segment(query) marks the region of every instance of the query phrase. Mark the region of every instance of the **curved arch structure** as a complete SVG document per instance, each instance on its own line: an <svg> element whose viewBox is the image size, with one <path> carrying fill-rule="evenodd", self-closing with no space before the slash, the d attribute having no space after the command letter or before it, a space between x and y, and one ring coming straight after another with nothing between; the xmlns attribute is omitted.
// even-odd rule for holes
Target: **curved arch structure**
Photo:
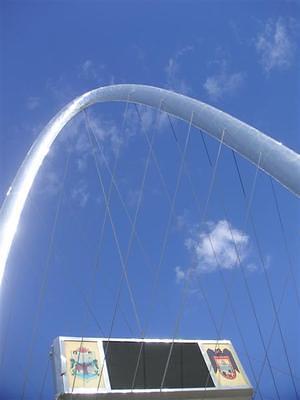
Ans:
<svg viewBox="0 0 300 400"><path fill-rule="evenodd" d="M147 105L164 111L176 117L192 123L196 127L219 140L223 137L224 144L240 154L254 164L259 164L259 168L271 176L296 195L300 197L300 155L256 129L225 113L211 106L197 100L160 88L142 85L126 84L102 87L88 92L76 98L61 110L47 125L42 131L32 146L18 171L16 176L8 192L0 212L0 285L2 280L6 263L24 205L38 171L52 144L63 128L74 116L87 107L98 102L123 101Z"/></svg>

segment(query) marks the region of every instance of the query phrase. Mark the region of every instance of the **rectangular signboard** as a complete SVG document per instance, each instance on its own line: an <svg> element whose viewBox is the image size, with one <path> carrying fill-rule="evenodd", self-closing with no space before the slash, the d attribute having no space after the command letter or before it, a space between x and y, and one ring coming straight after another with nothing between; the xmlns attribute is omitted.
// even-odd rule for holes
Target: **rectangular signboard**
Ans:
<svg viewBox="0 0 300 400"><path fill-rule="evenodd" d="M215 400L236 398L240 400L250 400L253 392L252 388L230 341L177 340L145 339L120 339L57 337L54 342L52 354L57 395L57 399L72 399L72 395L76 393L76 399L89 399L90 395L95 400L117 400L120 394L124 400L150 400L167 396L169 400L198 399L208 399Z"/></svg>

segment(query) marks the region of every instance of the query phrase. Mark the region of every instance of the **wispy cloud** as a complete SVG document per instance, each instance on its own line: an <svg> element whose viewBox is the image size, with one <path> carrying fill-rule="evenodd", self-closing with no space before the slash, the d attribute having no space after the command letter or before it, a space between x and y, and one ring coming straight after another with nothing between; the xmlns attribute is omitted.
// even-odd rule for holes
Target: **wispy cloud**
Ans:
<svg viewBox="0 0 300 400"><path fill-rule="evenodd" d="M50 163L47 163L46 168L44 168L44 172L40 176L38 179L37 189L37 193L42 195L51 196L57 195L58 193L61 189L62 185L61 176L60 176L50 167Z"/></svg>
<svg viewBox="0 0 300 400"><path fill-rule="evenodd" d="M141 129L149 133L154 129L158 129L159 132L164 129L168 121L166 113L158 111L150 107L142 106L138 106L138 113L133 106L128 109L126 119L126 125L124 135L127 140L139 133L140 133Z"/></svg>
<svg viewBox="0 0 300 400"><path fill-rule="evenodd" d="M129 207L136 208L137 205L139 201L142 194L141 190L139 189L129 189L127 195L127 205L128 203Z"/></svg>
<svg viewBox="0 0 300 400"><path fill-rule="evenodd" d="M78 77L82 79L92 81L96 83L97 84L113 84L115 79L113 75L109 74L106 69L105 65L101 64L96 64L93 60L89 59L87 59L79 65L78 70Z"/></svg>
<svg viewBox="0 0 300 400"><path fill-rule="evenodd" d="M219 100L225 96L234 94L243 86L246 76L244 72L239 71L231 71L229 66L228 57L221 55L209 65L213 65L216 71L207 77L203 85L209 97L213 100ZM220 52L218 49L216 53Z"/></svg>
<svg viewBox="0 0 300 400"><path fill-rule="evenodd" d="M168 60L165 70L167 82L167 88L178 91L179 93L186 94L190 92L190 88L184 79L180 76L180 59L188 52L193 51L193 46L185 46L179 50L171 57Z"/></svg>
<svg viewBox="0 0 300 400"><path fill-rule="evenodd" d="M103 65L97 66L95 64L92 60L88 59L87 58L79 67L79 77L88 80L93 80L99 83L101 83L103 74L104 67Z"/></svg>
<svg viewBox="0 0 300 400"><path fill-rule="evenodd" d="M185 271L179 266L175 267L176 282L178 283L182 282L185 278Z"/></svg>
<svg viewBox="0 0 300 400"><path fill-rule="evenodd" d="M88 116L88 124L96 138L98 143L101 147L103 153L108 161L117 155L123 145L124 139L121 135L120 127L117 122L109 119L101 114L95 114L89 111ZM71 124L64 128L64 131L61 139L66 145L69 151L73 153L76 157L76 163L79 172L84 172L86 168L88 160L91 155L91 150L92 150L89 138L87 132L88 128L86 124L86 120L82 114L74 119ZM101 157L99 154L99 161L104 161Z"/></svg>
<svg viewBox="0 0 300 400"><path fill-rule="evenodd" d="M264 70L268 73L273 69L282 70L287 69L292 65L294 58L296 47L293 37L295 30L295 25L292 19L286 20L282 18L275 20L270 20L266 23L262 32L257 36L255 44L258 54L260 58L260 62Z"/></svg>
<svg viewBox="0 0 300 400"><path fill-rule="evenodd" d="M26 108L31 111L35 110L36 109L40 106L40 101L41 101L39 97L38 97L31 96L27 98L26 103Z"/></svg>
<svg viewBox="0 0 300 400"><path fill-rule="evenodd" d="M175 223L175 229L179 231L186 230L187 228L188 230L191 225L191 222L192 218L188 209L185 208L182 214L177 215Z"/></svg>
<svg viewBox="0 0 300 400"><path fill-rule="evenodd" d="M71 201L83 208L89 200L98 201L91 193L90 189L82 178L88 168L95 164L94 163L92 152L92 147L88 138L86 122L84 117L81 113L73 119L64 129L58 140L58 146L54 146L51 152L48 154L38 188L38 193L50 196L57 195L62 185L62 180L61 171L56 168L53 159L57 156L56 149L59 147L66 154L71 154L71 163L75 162L77 169L72 173L77 175L77 180L69 190ZM89 122L108 163L114 158L122 145L122 141L120 135L120 129L118 123L107 118L102 115L89 112ZM97 156L99 163L104 161L103 154L98 151Z"/></svg>
<svg viewBox="0 0 300 400"><path fill-rule="evenodd" d="M92 130L98 141L103 147L104 152L108 154L112 154L116 156L120 150L124 142L124 138L121 136L120 127L116 122L103 117L102 115L97 116L90 114L89 119L89 123Z"/></svg>
<svg viewBox="0 0 300 400"><path fill-rule="evenodd" d="M83 180L78 181L78 185L72 189L71 194L71 199L76 203L82 208L84 208L86 205L90 197L90 194L88 190L87 185Z"/></svg>
<svg viewBox="0 0 300 400"><path fill-rule="evenodd" d="M177 281L183 280L184 278L194 276L203 273L213 272L219 268L225 270L232 270L239 267L241 262L245 262L249 255L249 236L244 232L236 228L228 221L224 219L217 222L209 222L203 230L198 227L191 229L188 236L185 241L185 245L190 257L192 266L185 270L178 266L175 268L176 278ZM249 266L248 270L253 272L256 268L255 265L247 262Z"/></svg>

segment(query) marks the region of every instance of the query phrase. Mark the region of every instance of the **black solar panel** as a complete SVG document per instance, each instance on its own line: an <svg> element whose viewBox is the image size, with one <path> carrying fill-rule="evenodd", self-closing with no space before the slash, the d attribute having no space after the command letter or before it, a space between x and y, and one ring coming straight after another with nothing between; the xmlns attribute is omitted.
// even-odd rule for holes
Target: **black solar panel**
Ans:
<svg viewBox="0 0 300 400"><path fill-rule="evenodd" d="M106 359L111 389L160 389L163 375L170 350L171 344L167 343L157 342L146 343L144 342L104 341L103 344L106 355ZM206 365L201 352L197 343L174 343L168 368L163 387L172 389L189 388L214 387L213 382Z"/></svg>

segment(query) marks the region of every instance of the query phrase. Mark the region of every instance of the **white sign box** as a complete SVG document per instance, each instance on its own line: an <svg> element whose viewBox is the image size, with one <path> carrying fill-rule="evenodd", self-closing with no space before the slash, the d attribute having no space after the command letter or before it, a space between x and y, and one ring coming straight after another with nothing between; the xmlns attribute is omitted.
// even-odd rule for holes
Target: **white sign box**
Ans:
<svg viewBox="0 0 300 400"><path fill-rule="evenodd" d="M93 338L57 337L53 344L52 353L57 399L108 399L153 399L157 398L172 399L222 399L251 400L253 390L230 341L192 340L184 340Z"/></svg>

